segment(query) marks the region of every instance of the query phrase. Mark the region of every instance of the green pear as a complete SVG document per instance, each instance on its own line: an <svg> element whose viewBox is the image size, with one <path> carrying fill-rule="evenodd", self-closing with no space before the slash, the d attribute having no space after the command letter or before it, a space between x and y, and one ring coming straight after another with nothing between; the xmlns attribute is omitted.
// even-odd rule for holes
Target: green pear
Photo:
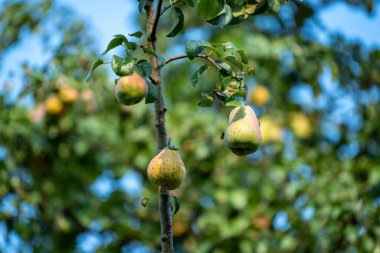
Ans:
<svg viewBox="0 0 380 253"><path fill-rule="evenodd" d="M224 143L230 148L233 153L237 155L242 156L255 152L261 144L262 139L260 127L259 122L254 111L250 106L246 105L247 106L238 106L232 110L229 116L229 124L225 131L224 139Z"/></svg>
<svg viewBox="0 0 380 253"><path fill-rule="evenodd" d="M124 76L119 78L115 86L115 96L117 100L120 104L129 106L136 104L146 97L148 91L148 87L146 81L140 76L136 73L129 76Z"/></svg>

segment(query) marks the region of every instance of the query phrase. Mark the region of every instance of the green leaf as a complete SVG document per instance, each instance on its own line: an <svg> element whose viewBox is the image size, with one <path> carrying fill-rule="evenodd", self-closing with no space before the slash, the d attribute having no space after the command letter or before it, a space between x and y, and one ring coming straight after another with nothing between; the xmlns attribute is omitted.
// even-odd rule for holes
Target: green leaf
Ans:
<svg viewBox="0 0 380 253"><path fill-rule="evenodd" d="M121 37L116 37L110 41L108 45L106 50L101 54L104 55L109 51L114 48L120 46L124 41L125 40Z"/></svg>
<svg viewBox="0 0 380 253"><path fill-rule="evenodd" d="M213 50L215 49L213 45L212 46L209 42L202 40L197 41L193 40L189 40L191 41L187 41L185 47L185 51L189 59L192 60L206 48Z"/></svg>
<svg viewBox="0 0 380 253"><path fill-rule="evenodd" d="M216 93L215 94L217 98L223 102L225 102L227 98L225 94L224 93L220 91L216 91Z"/></svg>
<svg viewBox="0 0 380 253"><path fill-rule="evenodd" d="M139 31L136 32L128 35L131 36L138 38L141 38L143 36L143 32Z"/></svg>
<svg viewBox="0 0 380 253"><path fill-rule="evenodd" d="M174 204L175 205L171 205L172 216L173 215L174 215L179 211L180 207L180 202L178 198L176 196L172 195L171 194Z"/></svg>
<svg viewBox="0 0 380 253"><path fill-rule="evenodd" d="M86 78L86 82L90 82L92 75L92 74L95 70L98 67L103 64L104 64L104 61L102 59L98 59L94 64L92 68Z"/></svg>
<svg viewBox="0 0 380 253"><path fill-rule="evenodd" d="M224 51L232 50L233 51L237 50L237 48L235 44L230 41L223 43L222 44Z"/></svg>
<svg viewBox="0 0 380 253"><path fill-rule="evenodd" d="M133 74L134 60L134 59L130 57L124 58L120 57L116 55L113 55L112 60L112 68L115 74L119 76L125 76Z"/></svg>
<svg viewBox="0 0 380 253"><path fill-rule="evenodd" d="M184 3L189 6L191 7L195 7L196 1L197 0L184 0Z"/></svg>
<svg viewBox="0 0 380 253"><path fill-rule="evenodd" d="M149 198L148 197L144 197L141 201L141 205L144 207L146 207L148 203Z"/></svg>
<svg viewBox="0 0 380 253"><path fill-rule="evenodd" d="M225 0L200 0L197 7L198 7L198 11L201 16L206 20L209 20L214 18L220 14L223 10L225 5Z"/></svg>
<svg viewBox="0 0 380 253"><path fill-rule="evenodd" d="M246 55L243 50L237 50L237 51L239 54L241 58L241 61L245 64L249 63L248 62L248 59Z"/></svg>
<svg viewBox="0 0 380 253"><path fill-rule="evenodd" d="M235 57L231 56L227 56L225 59L227 62L235 66L240 70L243 70L243 66Z"/></svg>
<svg viewBox="0 0 380 253"><path fill-rule="evenodd" d="M222 57L223 56L225 52L224 52L223 48L217 47L213 48L212 50L218 57Z"/></svg>
<svg viewBox="0 0 380 253"><path fill-rule="evenodd" d="M199 42L194 40L189 40L191 41L187 41L185 47L185 51L187 55L190 60L194 59L195 57L203 51L204 47L200 46L199 47Z"/></svg>
<svg viewBox="0 0 380 253"><path fill-rule="evenodd" d="M145 77L149 77L152 73L152 68L151 64L148 61L144 60L140 60L136 65L136 66L141 74Z"/></svg>
<svg viewBox="0 0 380 253"><path fill-rule="evenodd" d="M173 7L172 9L174 10L178 18L178 22L177 23L173 28L171 32L166 36L168 37L174 37L183 29L184 25L184 16L182 10L177 7Z"/></svg>
<svg viewBox="0 0 380 253"><path fill-rule="evenodd" d="M125 44L128 49L129 49L133 51L136 50L137 46L138 46L137 43L133 42L129 42L125 43Z"/></svg>
<svg viewBox="0 0 380 253"><path fill-rule="evenodd" d="M153 103L158 99L159 91L157 87L153 84L151 82L147 81L148 87L148 92L145 98L145 104Z"/></svg>
<svg viewBox="0 0 380 253"><path fill-rule="evenodd" d="M232 15L232 11L230 6L226 4L222 12L216 17L210 20L208 20L208 22L214 25L220 26L224 26L228 24L229 24L233 17Z"/></svg>
<svg viewBox="0 0 380 253"><path fill-rule="evenodd" d="M192 74L190 78L190 82L191 82L193 87L195 87L198 82L199 78L199 74L198 70L196 71Z"/></svg>
<svg viewBox="0 0 380 253"><path fill-rule="evenodd" d="M208 69L208 65L206 64L204 64L204 65L200 67L198 71L200 76L201 75L202 75L204 71Z"/></svg>
<svg viewBox="0 0 380 253"><path fill-rule="evenodd" d="M232 69L230 65L224 62L217 60L218 61L214 61L221 67L220 72L223 76L231 76L233 73Z"/></svg>
<svg viewBox="0 0 380 253"><path fill-rule="evenodd" d="M113 38L119 38L123 39L123 42L126 43L128 42L128 39L126 38L127 37L122 34L118 34L113 36L115 37Z"/></svg>
<svg viewBox="0 0 380 253"><path fill-rule="evenodd" d="M226 106L227 104L228 103L234 101L243 101L245 100L246 92L245 90L239 90L235 92L228 97L226 101Z"/></svg>
<svg viewBox="0 0 380 253"><path fill-rule="evenodd" d="M209 107L213 104L214 100L214 98L213 94L203 93L202 92L199 103L198 102L198 106L203 107Z"/></svg>
<svg viewBox="0 0 380 253"><path fill-rule="evenodd" d="M152 50L149 48L143 47L144 54L145 53L149 54L155 57L159 60L161 66L165 65L166 63L165 58L157 54Z"/></svg>
<svg viewBox="0 0 380 253"><path fill-rule="evenodd" d="M209 48L211 49L215 47L208 42L203 40L199 40L198 42L197 40L198 46L205 48Z"/></svg>
<svg viewBox="0 0 380 253"><path fill-rule="evenodd" d="M245 103L241 100L231 100L233 101L226 102L225 105L228 106L235 107L239 106L243 106L244 104Z"/></svg>
<svg viewBox="0 0 380 253"><path fill-rule="evenodd" d="M142 12L145 6L147 0L139 0L139 3L138 8L139 12Z"/></svg>
<svg viewBox="0 0 380 253"><path fill-rule="evenodd" d="M191 82L193 87L195 87L195 86L198 82L199 77L202 75L205 70L207 70L208 66L209 65L205 64L201 66L198 70L194 72L190 79Z"/></svg>

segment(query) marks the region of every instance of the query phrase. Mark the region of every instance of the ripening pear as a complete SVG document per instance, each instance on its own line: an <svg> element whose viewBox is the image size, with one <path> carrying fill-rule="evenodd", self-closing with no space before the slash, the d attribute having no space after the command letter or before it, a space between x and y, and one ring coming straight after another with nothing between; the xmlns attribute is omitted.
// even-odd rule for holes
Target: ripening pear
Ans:
<svg viewBox="0 0 380 253"><path fill-rule="evenodd" d="M262 138L260 129L259 122L254 111L250 106L246 105L247 106L238 106L232 110L229 116L229 125L225 131L224 140L225 144L230 148L233 153L237 155L242 156L255 152L261 144Z"/></svg>
<svg viewBox="0 0 380 253"><path fill-rule="evenodd" d="M47 113L53 115L57 115L61 114L64 108L62 101L55 95L50 95L46 100L44 103L45 107Z"/></svg>
<svg viewBox="0 0 380 253"><path fill-rule="evenodd" d="M150 162L147 169L147 174L150 181L165 188L169 190L173 190L178 188L184 179L186 174L186 170L183 162L178 154L177 150L169 147L165 147L162 151L153 158Z"/></svg>
<svg viewBox="0 0 380 253"><path fill-rule="evenodd" d="M291 127L294 133L294 135L302 139L308 138L312 133L312 126L310 121L307 115L303 113L300 112L293 115L292 116Z"/></svg>
<svg viewBox="0 0 380 253"><path fill-rule="evenodd" d="M132 105L136 104L142 100L146 96L148 91L148 87L146 81L139 75L135 73L129 76L124 76L119 78L115 86L115 96L119 103L125 105Z"/></svg>
<svg viewBox="0 0 380 253"><path fill-rule="evenodd" d="M269 91L265 86L261 85L256 85L254 89L250 92L250 96L249 96L251 104L258 106L262 106L268 103L270 99L271 96Z"/></svg>
<svg viewBox="0 0 380 253"><path fill-rule="evenodd" d="M79 93L77 89L66 84L63 85L59 87L59 98L60 98L62 102L71 104L72 103L73 103L78 99L79 95Z"/></svg>

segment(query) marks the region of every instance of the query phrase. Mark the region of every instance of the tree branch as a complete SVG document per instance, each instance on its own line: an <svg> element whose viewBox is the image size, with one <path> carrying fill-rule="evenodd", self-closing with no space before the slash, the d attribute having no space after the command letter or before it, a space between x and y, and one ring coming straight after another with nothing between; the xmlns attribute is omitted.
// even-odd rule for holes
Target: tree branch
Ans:
<svg viewBox="0 0 380 253"><path fill-rule="evenodd" d="M162 91L163 85L161 81L161 71L159 63L155 56L151 56L150 61L152 65L152 75L150 78L158 88L158 100L154 103L156 120L156 131L157 153L161 151L165 147L167 143L166 120L165 114L166 110ZM170 206L170 191L161 187L159 189L159 204L161 228L161 243L162 253L174 253L172 223L172 218ZM147 47L157 54L157 27L159 19L163 0L158 0L156 16L154 12L154 4L155 0L148 0L145 7L147 15Z"/></svg>
<svg viewBox="0 0 380 253"><path fill-rule="evenodd" d="M156 36L158 23L159 23L160 16L163 0L158 0L157 9L155 16L153 25L151 31L150 36L148 37L151 41L155 41L157 37ZM150 8L153 9L153 6Z"/></svg>
<svg viewBox="0 0 380 253"><path fill-rule="evenodd" d="M168 10L174 6L182 1L183 0L176 0L171 3L171 4L164 7L161 12L160 15L161 16Z"/></svg>
<svg viewBox="0 0 380 253"><path fill-rule="evenodd" d="M214 59L213 60L210 56L203 54L199 54L195 57L200 58L202 58L207 60L211 63L219 70L221 69L221 66L216 63ZM166 60L166 64L167 64L173 61L181 59L187 58L189 57L185 54L184 54L176 56L172 57L171 57Z"/></svg>

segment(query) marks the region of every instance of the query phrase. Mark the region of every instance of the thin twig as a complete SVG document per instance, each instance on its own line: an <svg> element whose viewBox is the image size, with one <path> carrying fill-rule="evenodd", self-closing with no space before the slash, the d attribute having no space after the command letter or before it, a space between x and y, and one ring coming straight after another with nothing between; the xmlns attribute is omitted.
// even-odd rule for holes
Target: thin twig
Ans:
<svg viewBox="0 0 380 253"><path fill-rule="evenodd" d="M200 58L202 58L207 60L211 63L219 70L221 69L221 66L216 63L214 59L213 59L208 55L203 54L199 54L195 57ZM187 58L189 57L185 54L181 54L183 55L179 55L166 59L166 64L167 64L173 61L181 59Z"/></svg>
<svg viewBox="0 0 380 253"><path fill-rule="evenodd" d="M183 0L176 0L171 3L171 4L164 7L161 12L160 15L161 16L168 10L174 6L182 1Z"/></svg>
<svg viewBox="0 0 380 253"><path fill-rule="evenodd" d="M163 0L158 0L157 7L157 8L153 25L150 35L150 40L152 41L156 40L157 27L159 22L160 16Z"/></svg>

